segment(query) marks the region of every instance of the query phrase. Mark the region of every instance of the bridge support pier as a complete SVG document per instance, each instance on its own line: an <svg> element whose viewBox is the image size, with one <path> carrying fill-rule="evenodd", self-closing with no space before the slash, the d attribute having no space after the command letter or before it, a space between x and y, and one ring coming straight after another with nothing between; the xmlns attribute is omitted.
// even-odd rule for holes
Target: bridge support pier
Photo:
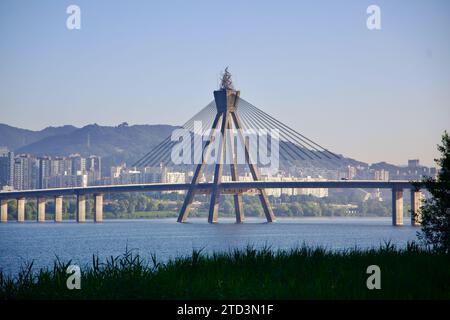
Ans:
<svg viewBox="0 0 450 320"><path fill-rule="evenodd" d="M23 223L25 220L25 200L26 202L25 198L18 198L17 201L17 220L19 223Z"/></svg>
<svg viewBox="0 0 450 320"><path fill-rule="evenodd" d="M103 194L94 194L94 222L99 223L103 222Z"/></svg>
<svg viewBox="0 0 450 320"><path fill-rule="evenodd" d="M0 200L0 212L1 210L0 219L1 223L6 223L8 220L8 200L4 199Z"/></svg>
<svg viewBox="0 0 450 320"><path fill-rule="evenodd" d="M42 197L37 199L38 208L38 212L37 221L40 222L45 222L45 218L46 202L46 198L45 198Z"/></svg>
<svg viewBox="0 0 450 320"><path fill-rule="evenodd" d="M54 221L57 222L62 222L62 212L63 196L55 196L54 199L55 212L54 213Z"/></svg>
<svg viewBox="0 0 450 320"><path fill-rule="evenodd" d="M398 226L403 225L403 189L394 187L392 190L392 223L394 226Z"/></svg>
<svg viewBox="0 0 450 320"><path fill-rule="evenodd" d="M228 127L227 142L230 150L234 151L230 156L232 159L230 166L232 181L238 181L239 179L237 168L238 168L236 155L234 153L235 148L234 145L234 133L231 121L231 118L228 123ZM234 195L235 213L236 219L236 223L243 223L244 219L244 213L242 196L239 192Z"/></svg>
<svg viewBox="0 0 450 320"><path fill-rule="evenodd" d="M422 197L423 196L421 192L413 189L411 189L411 225L414 226L420 226L421 224L421 216L420 209L421 205Z"/></svg>
<svg viewBox="0 0 450 320"><path fill-rule="evenodd" d="M79 223L83 223L85 222L86 208L86 196L83 194L78 194L77 197L77 222Z"/></svg>

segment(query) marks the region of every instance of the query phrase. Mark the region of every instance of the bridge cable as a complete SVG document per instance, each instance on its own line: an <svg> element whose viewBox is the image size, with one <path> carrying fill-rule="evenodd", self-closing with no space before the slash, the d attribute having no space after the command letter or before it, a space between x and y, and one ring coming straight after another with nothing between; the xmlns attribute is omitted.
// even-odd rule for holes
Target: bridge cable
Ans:
<svg viewBox="0 0 450 320"><path fill-rule="evenodd" d="M134 166L143 166L147 164L151 161L153 162L153 159L158 155L160 151L167 147L172 141L171 140L171 136L169 136L166 138L159 144L149 152L146 155L136 162ZM185 123L185 124L180 127L182 128L191 127L192 123L197 120L197 118L205 112L210 112L212 108L212 106L216 104L212 102L202 109Z"/></svg>
<svg viewBox="0 0 450 320"><path fill-rule="evenodd" d="M178 142L176 141L170 141L170 142L167 146L159 151L150 159L146 162L151 166L155 165L159 162L167 163L170 162L171 148ZM183 128L190 132L193 131L194 127L194 122L197 121L201 121L202 123L202 132L205 121L202 120L205 119L212 119L211 114L213 114L212 109L214 109L215 108L211 108L208 112L210 114L204 114L200 117L198 117L191 122ZM168 161L166 159L169 157Z"/></svg>
<svg viewBox="0 0 450 320"><path fill-rule="evenodd" d="M246 103L257 112L261 113L267 117L293 133L293 134L297 135L299 139L301 139L310 146L317 151L323 153L325 152L329 154L338 159L341 159L341 157L332 152L313 141L295 130L291 128L275 118L248 102L241 98L239 99L242 100ZM316 147L320 148L321 150L317 149ZM313 145L317 146L315 147Z"/></svg>

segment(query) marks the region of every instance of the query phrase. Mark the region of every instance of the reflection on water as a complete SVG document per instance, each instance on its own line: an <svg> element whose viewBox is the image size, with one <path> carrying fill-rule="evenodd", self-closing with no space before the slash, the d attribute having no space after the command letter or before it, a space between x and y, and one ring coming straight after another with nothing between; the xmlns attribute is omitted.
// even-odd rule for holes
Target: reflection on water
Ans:
<svg viewBox="0 0 450 320"><path fill-rule="evenodd" d="M276 223L268 224L259 219L249 219L243 224L234 224L233 219L221 218L218 225L207 224L206 219L192 218L185 224L176 223L175 219L145 220L108 220L101 224L66 222L58 224L51 222L40 224L33 222L21 224L10 222L0 226L0 268L7 273L14 272L26 261L35 260L35 267L51 266L56 256L65 261L70 259L81 265L89 264L94 253L99 254L101 258L122 254L127 246L147 258L153 253L162 261L180 255L188 255L195 249L203 249L203 252L224 251L249 245L256 247L269 246L275 249L286 249L306 244L313 246L321 245L331 249L343 249L357 246L361 248L377 246L388 241L400 247L405 246L408 241L415 240L418 228L407 225L400 227L392 227L390 218L321 218L279 219Z"/></svg>

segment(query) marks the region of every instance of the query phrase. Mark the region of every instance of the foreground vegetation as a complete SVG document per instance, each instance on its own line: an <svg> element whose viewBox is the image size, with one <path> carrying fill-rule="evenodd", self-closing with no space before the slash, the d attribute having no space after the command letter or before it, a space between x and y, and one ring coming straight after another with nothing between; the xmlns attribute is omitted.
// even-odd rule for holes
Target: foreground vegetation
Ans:
<svg viewBox="0 0 450 320"><path fill-rule="evenodd" d="M423 182L415 184L419 188L423 185L432 196L422 202L420 210L421 213L422 231L419 235L419 239L427 245L438 251L450 254L450 135L445 131L442 137L442 144L438 146L438 150L441 154L441 158L434 160L440 168L436 178L431 177L425 178Z"/></svg>
<svg viewBox="0 0 450 320"><path fill-rule="evenodd" d="M33 273L32 264L23 268L21 272L13 278L0 273L0 299L450 299L450 255L422 249L413 243L401 251L388 244L378 249L362 250L355 249L337 252L333 252L320 248L315 249L304 247L287 251L275 251L265 248L258 250L251 248L245 250L207 255L195 250L191 256L178 258L163 264L158 262L154 256L148 263L128 249L123 256L109 258L102 262L94 255L92 265L81 269L81 290L68 290L66 284L67 278L66 269L71 263L64 263L57 260L52 268L43 269ZM366 272L368 265L378 265L381 270L381 290L368 290L366 284L369 276Z"/></svg>

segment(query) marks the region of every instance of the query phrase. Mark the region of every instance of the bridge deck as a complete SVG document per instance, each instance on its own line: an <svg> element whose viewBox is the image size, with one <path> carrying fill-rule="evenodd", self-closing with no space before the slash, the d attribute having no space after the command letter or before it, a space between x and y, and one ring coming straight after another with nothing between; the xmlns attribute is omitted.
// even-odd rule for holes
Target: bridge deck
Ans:
<svg viewBox="0 0 450 320"><path fill-rule="evenodd" d="M97 186L66 188L40 189L29 190L0 192L0 199L13 199L23 197L38 197L61 196L88 194L136 192L171 191L186 190L192 185L189 183L150 183L148 184L139 184L117 185ZM220 184L220 189L224 191L228 189L239 189L246 190L250 189L291 188L361 188L368 189L372 188L389 189L397 188L398 189L414 189L414 186L408 181L384 181L362 180L329 180L327 181L262 181L240 182L225 182ZM200 190L208 190L212 188L213 183L202 183L198 185Z"/></svg>

